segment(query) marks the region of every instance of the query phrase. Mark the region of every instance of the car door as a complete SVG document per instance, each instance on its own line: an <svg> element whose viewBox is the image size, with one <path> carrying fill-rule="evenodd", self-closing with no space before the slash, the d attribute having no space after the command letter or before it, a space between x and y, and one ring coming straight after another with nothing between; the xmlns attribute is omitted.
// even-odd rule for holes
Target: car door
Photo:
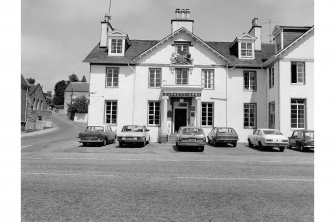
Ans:
<svg viewBox="0 0 335 222"><path fill-rule="evenodd" d="M289 139L289 143L291 147L296 147L296 139L298 132L299 131L294 131Z"/></svg>
<svg viewBox="0 0 335 222"><path fill-rule="evenodd" d="M304 138L304 132L300 131L299 131L297 135L295 140L296 142L296 146L297 146L302 143L303 145L304 140L303 142Z"/></svg>
<svg viewBox="0 0 335 222"><path fill-rule="evenodd" d="M259 130L256 130L251 137L251 143L254 145L258 145L257 141L257 137L258 133Z"/></svg>

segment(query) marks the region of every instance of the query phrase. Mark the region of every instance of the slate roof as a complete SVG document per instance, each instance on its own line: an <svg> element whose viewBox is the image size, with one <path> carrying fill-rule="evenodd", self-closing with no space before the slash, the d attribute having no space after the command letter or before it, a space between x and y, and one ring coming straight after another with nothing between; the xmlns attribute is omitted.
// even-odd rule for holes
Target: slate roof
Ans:
<svg viewBox="0 0 335 222"><path fill-rule="evenodd" d="M131 64L135 64L135 62L131 61L133 59L148 49L152 47L157 44L159 40L131 40L131 45L126 51L124 56L108 56L107 48L99 47L99 43L95 47L83 61L84 62L96 64L118 64L122 65ZM252 60L240 59L236 56L231 53L229 47L232 42L215 42L212 41L208 42L204 42L207 44L229 60L232 63L237 66L260 67L263 63L265 61L275 54L275 48L274 44L268 44L262 43L262 51L255 51L255 59Z"/></svg>
<svg viewBox="0 0 335 222"><path fill-rule="evenodd" d="M30 96L37 88L38 88L39 84L35 85L30 85L29 87L29 91L28 92Z"/></svg>
<svg viewBox="0 0 335 222"><path fill-rule="evenodd" d="M89 83L85 82L70 82L66 89L65 88L65 92L87 92L88 94L89 90Z"/></svg>
<svg viewBox="0 0 335 222"><path fill-rule="evenodd" d="M29 87L29 85L28 81L24 78L22 74L21 75L21 84L25 86Z"/></svg>

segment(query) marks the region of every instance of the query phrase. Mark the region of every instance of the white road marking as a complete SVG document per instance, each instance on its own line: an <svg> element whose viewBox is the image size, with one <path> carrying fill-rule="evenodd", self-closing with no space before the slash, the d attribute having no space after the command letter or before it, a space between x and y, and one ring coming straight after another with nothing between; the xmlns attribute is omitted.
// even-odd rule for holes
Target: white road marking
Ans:
<svg viewBox="0 0 335 222"><path fill-rule="evenodd" d="M22 173L20 174L31 175L46 175L61 176L96 176L100 177L98 176L103 177L112 177L115 175L111 175L95 174L67 174L63 173L65 174L59 173Z"/></svg>
<svg viewBox="0 0 335 222"><path fill-rule="evenodd" d="M293 181L310 182L314 182L314 179L299 179L281 178L220 178L202 177L176 177L179 179L190 179L207 180L242 180L265 181Z"/></svg>
<svg viewBox="0 0 335 222"><path fill-rule="evenodd" d="M33 145L28 145L21 147L21 149L23 149L31 146Z"/></svg>

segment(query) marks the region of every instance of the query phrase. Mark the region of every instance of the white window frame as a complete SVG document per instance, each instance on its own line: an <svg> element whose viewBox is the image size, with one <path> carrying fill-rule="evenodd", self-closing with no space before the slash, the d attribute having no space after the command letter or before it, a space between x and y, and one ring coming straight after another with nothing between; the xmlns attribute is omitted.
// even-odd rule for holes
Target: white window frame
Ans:
<svg viewBox="0 0 335 222"><path fill-rule="evenodd" d="M176 85L188 85L189 81L189 69L185 68L177 68L175 69L176 77ZM185 69L187 73L186 78L186 83L184 83L185 78L184 77L182 72L184 71ZM181 75L179 79L178 77L179 73ZM178 80L180 80L179 84L178 81ZM180 73L177 72L181 71L180 72Z"/></svg>
<svg viewBox="0 0 335 222"><path fill-rule="evenodd" d="M257 103L244 103L243 106L243 114L244 112L243 124L244 128L249 129L256 129L257 127Z"/></svg>
<svg viewBox="0 0 335 222"><path fill-rule="evenodd" d="M300 129L306 129L306 99L304 99L292 98L291 101L291 118L290 116L291 124L291 129L295 129L293 130ZM299 120L301 120L303 121L299 123Z"/></svg>
<svg viewBox="0 0 335 222"><path fill-rule="evenodd" d="M149 80L148 84L149 88L159 88L161 87L162 79L162 69L160 68L149 68ZM153 78L152 76L153 74ZM152 81L153 79L153 83ZM160 81L157 81L158 80Z"/></svg>
<svg viewBox="0 0 335 222"><path fill-rule="evenodd" d="M214 69L202 69L202 87L205 89L214 89Z"/></svg>
<svg viewBox="0 0 335 222"><path fill-rule="evenodd" d="M211 127L214 126L214 103L212 102L202 102L201 113L201 126L207 127ZM211 110L213 111L209 111L209 108L213 109Z"/></svg>
<svg viewBox="0 0 335 222"><path fill-rule="evenodd" d="M113 54L121 54L119 55L123 54L123 41L125 41L121 38L111 38L111 46L110 51L111 49L110 53Z"/></svg>
<svg viewBox="0 0 335 222"><path fill-rule="evenodd" d="M148 126L160 126L160 112L161 114L160 105L160 101L148 101ZM151 119L154 122L150 123ZM158 106L158 110L157 108Z"/></svg>
<svg viewBox="0 0 335 222"><path fill-rule="evenodd" d="M243 86L244 90L249 91L257 91L257 72L255 71L254 71L247 70L243 71Z"/></svg>
<svg viewBox="0 0 335 222"><path fill-rule="evenodd" d="M269 70L269 88L273 88L274 86L274 66L271 66Z"/></svg>
<svg viewBox="0 0 335 222"><path fill-rule="evenodd" d="M119 86L119 67L108 67L106 68L106 72L105 87L108 88L118 88ZM111 74L110 72L109 74L109 70L112 70ZM112 74L111 75L111 76L108 75Z"/></svg>
<svg viewBox="0 0 335 222"><path fill-rule="evenodd" d="M176 53L179 54L184 54L189 53L189 49L190 45L187 43L178 43L176 44L175 45Z"/></svg>
<svg viewBox="0 0 335 222"><path fill-rule="evenodd" d="M254 58L254 52L253 48L254 50L253 42L243 41L241 41L240 44L240 54L241 58Z"/></svg>
<svg viewBox="0 0 335 222"><path fill-rule="evenodd" d="M292 61L291 64L291 84L300 85L304 85L305 83L305 62L302 62ZM296 81L297 82L293 82L293 77L294 73L292 71L293 71L293 67L292 67L295 63L296 68L295 72L296 78L295 77Z"/></svg>
<svg viewBox="0 0 335 222"><path fill-rule="evenodd" d="M105 100L105 111L104 122L107 124L113 125L117 125L117 121L118 107L118 101L116 100ZM110 106L110 108L108 111L108 106ZM108 104L109 103L111 104Z"/></svg>

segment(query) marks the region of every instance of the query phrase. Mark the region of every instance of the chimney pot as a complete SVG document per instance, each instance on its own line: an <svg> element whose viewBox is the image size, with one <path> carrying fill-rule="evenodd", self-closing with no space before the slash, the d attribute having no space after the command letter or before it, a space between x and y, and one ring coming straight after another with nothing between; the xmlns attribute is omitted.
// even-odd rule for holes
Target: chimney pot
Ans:
<svg viewBox="0 0 335 222"><path fill-rule="evenodd" d="M258 18L254 18L252 21L252 26L259 26L258 22Z"/></svg>
<svg viewBox="0 0 335 222"><path fill-rule="evenodd" d="M186 14L186 19L189 19L190 15L190 10L188 9L185 10Z"/></svg>
<svg viewBox="0 0 335 222"><path fill-rule="evenodd" d="M186 13L185 9L181 9L181 19L186 19Z"/></svg>
<svg viewBox="0 0 335 222"><path fill-rule="evenodd" d="M176 19L180 19L180 14L181 16L180 12L180 9L176 9L175 12Z"/></svg>

